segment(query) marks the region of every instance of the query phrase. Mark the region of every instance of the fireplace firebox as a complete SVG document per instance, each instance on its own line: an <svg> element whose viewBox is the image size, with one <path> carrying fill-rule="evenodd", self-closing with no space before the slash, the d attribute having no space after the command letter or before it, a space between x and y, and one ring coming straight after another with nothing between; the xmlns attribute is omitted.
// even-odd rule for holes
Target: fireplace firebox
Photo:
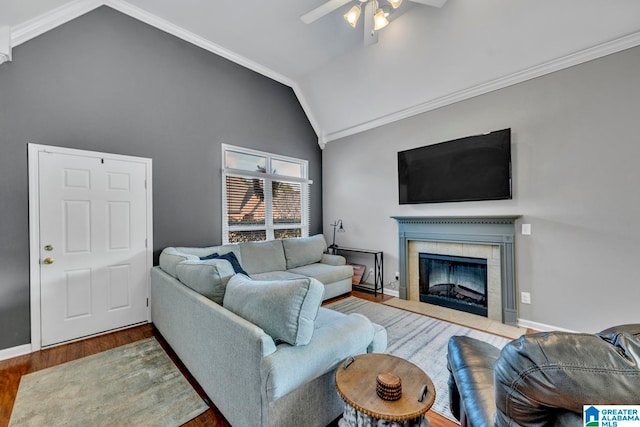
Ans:
<svg viewBox="0 0 640 427"><path fill-rule="evenodd" d="M419 253L419 279L420 301L468 312L486 317L488 312L487 303L487 259L453 256L424 253Z"/></svg>

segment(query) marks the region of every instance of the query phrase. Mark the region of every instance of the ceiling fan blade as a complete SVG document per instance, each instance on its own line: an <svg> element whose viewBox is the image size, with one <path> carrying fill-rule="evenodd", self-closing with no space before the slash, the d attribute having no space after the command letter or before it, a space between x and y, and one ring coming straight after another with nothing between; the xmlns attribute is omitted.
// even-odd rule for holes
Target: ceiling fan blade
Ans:
<svg viewBox="0 0 640 427"><path fill-rule="evenodd" d="M441 8L448 1L446 0L409 0L415 3Z"/></svg>
<svg viewBox="0 0 640 427"><path fill-rule="evenodd" d="M309 24L326 15L346 4L350 3L353 0L330 0L325 3L301 16L301 19L304 23Z"/></svg>

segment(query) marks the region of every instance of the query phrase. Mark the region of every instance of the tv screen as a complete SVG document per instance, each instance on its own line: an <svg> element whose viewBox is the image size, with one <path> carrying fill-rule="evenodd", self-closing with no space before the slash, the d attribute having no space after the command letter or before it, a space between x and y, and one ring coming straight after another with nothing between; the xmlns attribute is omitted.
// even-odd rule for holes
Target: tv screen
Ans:
<svg viewBox="0 0 640 427"><path fill-rule="evenodd" d="M398 152L399 204L406 204L469 201L511 199L511 129L505 129L485 134L467 137L404 151Z"/></svg>

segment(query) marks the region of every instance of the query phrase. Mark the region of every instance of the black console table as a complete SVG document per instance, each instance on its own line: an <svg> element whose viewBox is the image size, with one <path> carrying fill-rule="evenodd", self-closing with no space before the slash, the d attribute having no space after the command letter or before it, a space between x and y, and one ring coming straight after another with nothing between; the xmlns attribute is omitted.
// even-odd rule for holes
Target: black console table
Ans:
<svg viewBox="0 0 640 427"><path fill-rule="evenodd" d="M378 290L382 294L384 294L384 285L383 262L383 252L375 250L353 248L333 246L333 244L329 249L334 254L338 254L342 252L360 253L373 255L374 259L374 296L377 296ZM353 285L353 287L370 291L370 289L366 287L358 285Z"/></svg>

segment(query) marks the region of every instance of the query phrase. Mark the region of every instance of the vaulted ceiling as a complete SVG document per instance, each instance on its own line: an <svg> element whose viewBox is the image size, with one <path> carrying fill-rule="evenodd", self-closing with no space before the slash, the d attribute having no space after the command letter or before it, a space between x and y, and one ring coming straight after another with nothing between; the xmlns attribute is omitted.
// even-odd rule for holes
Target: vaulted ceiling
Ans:
<svg viewBox="0 0 640 427"><path fill-rule="evenodd" d="M449 0L440 8L405 1L391 16L391 24L379 32L378 44L364 46L362 21L354 30L341 17L356 0L308 25L299 17L327 0L253 0L223 2L198 0L0 0L0 25L9 26L13 47L25 41L99 6L106 5L191 42L292 87L304 108L321 144L474 96L628 48L640 45L640 0Z"/></svg>

